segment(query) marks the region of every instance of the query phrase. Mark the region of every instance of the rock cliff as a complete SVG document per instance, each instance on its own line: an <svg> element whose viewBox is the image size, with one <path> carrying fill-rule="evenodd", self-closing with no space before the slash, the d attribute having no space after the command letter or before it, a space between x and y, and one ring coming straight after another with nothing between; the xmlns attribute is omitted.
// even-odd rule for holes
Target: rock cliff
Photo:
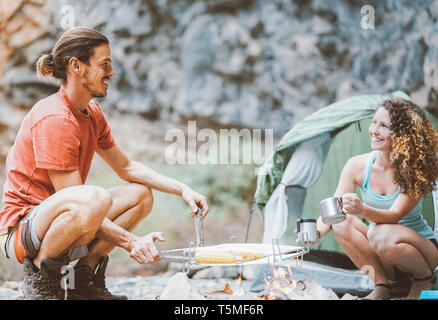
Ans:
<svg viewBox="0 0 438 320"><path fill-rule="evenodd" d="M363 2L342 0L331 2L320 0L307 1L273 0L123 0L70 1L66 0L0 0L0 121L6 122L11 108L28 108L37 100L56 90L57 81L38 79L35 72L35 62L41 54L49 52L62 32L70 26L89 26L97 29L110 37L116 76L112 79L108 97L101 102L104 107L137 113L148 118L175 121L197 118L202 118L220 125L266 128L273 128L277 136L283 134L298 120L318 108L351 95L366 93L385 93L400 89L410 94L416 103L438 111L438 0L404 1L389 0L385 1L369 0L374 16L374 29L363 28L362 21L368 13L361 11Z"/></svg>

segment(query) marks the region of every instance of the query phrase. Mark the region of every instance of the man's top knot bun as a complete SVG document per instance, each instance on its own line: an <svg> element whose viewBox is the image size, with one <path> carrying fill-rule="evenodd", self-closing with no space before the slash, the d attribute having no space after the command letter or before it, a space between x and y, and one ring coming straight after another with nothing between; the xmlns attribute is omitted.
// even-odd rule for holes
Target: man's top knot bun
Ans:
<svg viewBox="0 0 438 320"><path fill-rule="evenodd" d="M54 57L52 53L48 54L45 54L40 57L37 62L37 72L41 77L53 76L53 73L55 69L55 66Z"/></svg>

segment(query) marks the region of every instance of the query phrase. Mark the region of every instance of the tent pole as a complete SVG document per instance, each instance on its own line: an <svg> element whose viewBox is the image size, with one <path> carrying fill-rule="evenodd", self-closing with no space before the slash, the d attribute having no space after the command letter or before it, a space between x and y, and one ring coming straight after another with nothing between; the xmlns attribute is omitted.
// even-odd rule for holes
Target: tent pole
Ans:
<svg viewBox="0 0 438 320"><path fill-rule="evenodd" d="M252 218L253 213L255 209L257 203L256 202L256 198L254 198L252 202L249 214L248 224L247 225L245 239L245 243L247 243L248 239L250 225Z"/></svg>

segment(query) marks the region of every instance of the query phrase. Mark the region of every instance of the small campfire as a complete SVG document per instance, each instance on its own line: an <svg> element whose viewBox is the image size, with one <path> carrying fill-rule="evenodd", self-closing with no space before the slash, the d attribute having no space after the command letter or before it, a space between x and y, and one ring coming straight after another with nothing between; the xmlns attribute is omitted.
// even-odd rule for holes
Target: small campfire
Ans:
<svg viewBox="0 0 438 320"><path fill-rule="evenodd" d="M289 265L286 272L284 268L273 268L272 272L274 276L270 279L265 275L265 280L266 286L262 296L259 297L259 299L268 300L279 299L284 300L288 299L289 294L290 294L295 290L296 286L296 282L293 278L293 274Z"/></svg>
<svg viewBox="0 0 438 320"><path fill-rule="evenodd" d="M225 294L231 296L241 297L247 295L243 289L242 284L242 276L240 273L236 281L236 285L237 289L240 292L236 293L237 292L233 291L229 283L226 283L224 288L219 290L215 290L203 293L206 298L210 298L214 295L221 294Z"/></svg>
<svg viewBox="0 0 438 320"><path fill-rule="evenodd" d="M242 285L242 274L239 274L235 284L232 289L229 283L226 283L224 289L216 290L204 293L204 297L210 298L214 295L221 294L225 294L236 297L245 297L260 300L272 300L277 299L286 300L290 294L294 291L297 286L296 282L293 278L293 274L290 267L288 267L286 272L284 268L276 268L272 267L272 277L265 276L265 280L266 286L264 291L258 294L245 292Z"/></svg>
<svg viewBox="0 0 438 320"><path fill-rule="evenodd" d="M292 271L290 267L274 267L266 270L273 273L265 276L265 287L263 291L258 293L251 292L247 290L248 280L243 280L242 273L234 280L226 282L218 281L214 285L212 280L208 280L211 286L208 290L207 280L197 279L189 279L186 274L179 272L170 278L165 289L159 298L165 300L232 300L236 299L241 300L339 300L339 298L332 289L322 287L314 280L310 278L299 280L294 279ZM346 294L342 299L357 299L357 297Z"/></svg>
<svg viewBox="0 0 438 320"><path fill-rule="evenodd" d="M171 277L160 298L166 299L221 299L286 300L305 299L316 300L320 299L329 300L335 300L339 299L332 290L323 288L315 281L308 278L299 281L295 281L291 265L283 262L295 260L298 269L302 266L302 256L308 252L308 248L304 248L289 246L282 246L273 241L273 245L263 244L243 244L239 243L227 244L205 247L198 247L195 252L193 245L188 248L166 250L161 252L164 257L182 261L183 270L190 270L190 265L205 266L213 266L210 268L250 265L265 265L264 290L258 293L254 293L244 289L249 282L242 283L242 273L240 273L235 282L216 282L213 288L206 290L206 283L198 285L201 278L197 277L198 272L208 274L209 267L200 269L193 275L197 278L191 280L187 277L187 273L178 273L174 283ZM249 258L241 260L237 263L236 257ZM257 259L253 259L254 251L258 253ZM281 262L280 265L271 262L277 260ZM224 279L223 274L214 279ZM246 256L242 253L251 253Z"/></svg>

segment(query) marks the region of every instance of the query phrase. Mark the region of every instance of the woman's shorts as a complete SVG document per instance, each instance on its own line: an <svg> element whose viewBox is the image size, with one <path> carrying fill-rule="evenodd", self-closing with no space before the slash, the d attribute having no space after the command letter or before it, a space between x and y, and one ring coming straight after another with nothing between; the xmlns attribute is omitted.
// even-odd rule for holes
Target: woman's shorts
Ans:
<svg viewBox="0 0 438 320"><path fill-rule="evenodd" d="M33 260L37 255L41 246L41 241L37 235L34 219L38 211L39 206L35 206L27 216L22 220L7 234L0 236L0 249L7 258L22 263L26 257ZM79 259L88 255L88 249L86 244L72 249L68 252L69 260L72 261Z"/></svg>

